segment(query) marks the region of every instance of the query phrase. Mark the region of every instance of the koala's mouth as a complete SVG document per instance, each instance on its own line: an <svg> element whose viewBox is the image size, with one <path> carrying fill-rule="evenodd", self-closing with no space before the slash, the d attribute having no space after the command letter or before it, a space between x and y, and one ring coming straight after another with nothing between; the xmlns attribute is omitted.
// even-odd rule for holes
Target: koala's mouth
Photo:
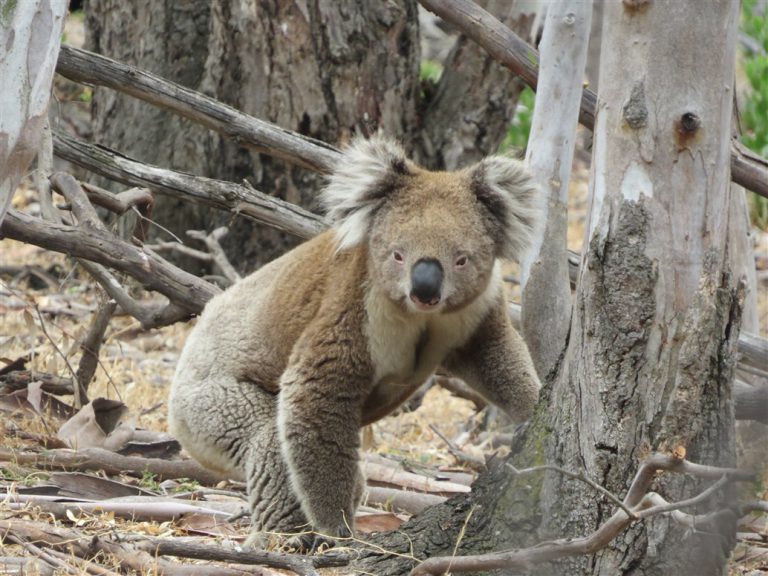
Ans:
<svg viewBox="0 0 768 576"><path fill-rule="evenodd" d="M413 306L416 310L426 312L430 312L435 311L439 308L442 301L439 296L433 297L431 300L423 301L415 295L411 294L409 298Z"/></svg>

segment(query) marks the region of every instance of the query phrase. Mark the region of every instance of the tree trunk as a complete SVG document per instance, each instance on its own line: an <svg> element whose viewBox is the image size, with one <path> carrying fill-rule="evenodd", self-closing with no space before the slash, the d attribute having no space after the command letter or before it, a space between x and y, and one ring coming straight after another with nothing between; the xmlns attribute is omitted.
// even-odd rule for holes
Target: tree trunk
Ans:
<svg viewBox="0 0 768 576"><path fill-rule="evenodd" d="M47 119L52 80L59 48L67 6L66 0L30 0L23 2L7 1L0 3L0 44L4 53L0 61L0 76L3 80L0 86L0 133L0 224L3 219L15 191L37 151L44 124Z"/></svg>
<svg viewBox="0 0 768 576"><path fill-rule="evenodd" d="M414 157L430 169L455 170L497 151L505 136L516 108L518 97L525 84L474 42L464 35L459 35L452 49L443 63L443 71L436 85L421 104L422 114ZM519 35L525 37L529 35L536 14L530 2L499 0L482 0L477 3L496 16Z"/></svg>
<svg viewBox="0 0 768 576"><path fill-rule="evenodd" d="M89 49L146 69L217 98L249 114L340 146L356 134L370 134L379 130L402 140L406 148L429 168L454 167L496 151L511 120L520 88L511 72L497 64L480 49L461 37L446 62L436 90L421 90L416 0L326 2L322 0L273 0L257 3L230 0L177 2L100 0L86 4ZM95 140L138 159L171 168L238 182L247 179L258 189L315 210L314 200L322 178L261 154L252 153L197 126L110 90L96 89L93 102ZM180 237L187 228L214 228L225 223L232 229L223 243L232 260L244 272L272 259L299 241L277 231L161 198L152 216ZM512 3L491 2L522 34L528 29L530 17L514 11Z"/></svg>
<svg viewBox="0 0 768 576"><path fill-rule="evenodd" d="M86 8L91 50L137 65L212 96L247 113L332 143L347 141L354 132L371 133L381 127L397 137L415 123L416 98L418 94L418 46L414 0L400 0L384 4L375 0L335 2L288 0L249 3L238 0L198 1L171 4L160 0L142 0L128 4L109 0L89 4ZM214 134L127 97L99 89L94 97L95 138L131 156L160 165L237 182L247 179L257 188L299 204L310 207L321 177L240 147ZM224 244L241 270L251 269L270 260L299 241L289 235L224 215L220 216L161 199L153 216L180 236L188 228L214 228L223 223L232 227Z"/></svg>
<svg viewBox="0 0 768 576"><path fill-rule="evenodd" d="M661 0L651 3L606 3L599 102L593 153L590 222L570 333L561 363L545 385L537 412L513 452L515 466L550 463L585 474L622 497L641 460L651 452L684 448L690 460L727 466L734 465L734 430L731 388L744 284L730 272L727 247L730 198L729 151L737 3L703 3L693 23L684 6L672 0ZM461 533L456 555L532 545L540 540L589 534L614 511L592 489L559 475L547 475L543 481L514 479L499 466L476 481L472 496L455 498L415 518L395 534L385 534L374 540L382 548L418 557L452 554ZM722 575L735 533L733 524L686 531L666 516L638 523L596 555L569 559L530 571L537 574L661 576L671 574ZM414 561L365 551L359 567L383 575L407 574ZM653 487L671 501L692 495L701 484L683 476L663 475ZM723 498L709 505L723 505Z"/></svg>
<svg viewBox="0 0 768 576"><path fill-rule="evenodd" d="M540 68L537 98L525 160L542 193L543 230L534 239L532 247L520 263L522 294L522 331L539 375L544 378L556 367L566 342L570 323L572 305L567 253L567 207L570 176L573 159L589 37L592 0L570 0L549 6L540 47ZM546 299L541 298L542 293L548 294Z"/></svg>

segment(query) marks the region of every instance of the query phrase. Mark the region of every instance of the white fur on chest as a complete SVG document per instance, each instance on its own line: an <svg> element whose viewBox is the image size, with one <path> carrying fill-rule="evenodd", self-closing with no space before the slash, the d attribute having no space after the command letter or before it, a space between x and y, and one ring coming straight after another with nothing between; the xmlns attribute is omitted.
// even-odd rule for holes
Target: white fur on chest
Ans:
<svg viewBox="0 0 768 576"><path fill-rule="evenodd" d="M486 290L470 305L457 312L442 314L421 314L404 311L373 287L369 288L366 297L368 320L366 331L371 359L375 368L374 383L378 384L384 380L404 384L419 385L434 371L450 352L466 343L494 304L502 288L501 265L497 262Z"/></svg>

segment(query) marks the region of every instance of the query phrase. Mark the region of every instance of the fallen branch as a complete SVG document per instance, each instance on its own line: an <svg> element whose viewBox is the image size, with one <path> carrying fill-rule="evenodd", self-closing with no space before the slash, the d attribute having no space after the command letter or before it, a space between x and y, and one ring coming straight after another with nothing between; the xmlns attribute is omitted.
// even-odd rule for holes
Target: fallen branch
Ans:
<svg viewBox="0 0 768 576"><path fill-rule="evenodd" d="M520 76L525 83L535 90L538 82L538 70L539 55L537 51L491 14L470 0L419 0L420 4L447 22L455 26L464 34L476 42L498 61ZM768 160L748 150L734 139L731 148L731 177L734 182L763 197L768 197ZM594 92L585 87L582 94L579 118L580 123L591 130L594 126L597 97Z"/></svg>
<svg viewBox="0 0 768 576"><path fill-rule="evenodd" d="M25 388L32 382L42 382L41 389L45 392L56 395L69 395L73 394L72 379L60 377L52 374L44 373L28 370L16 370L0 375L0 383L9 391L19 390Z"/></svg>
<svg viewBox="0 0 768 576"><path fill-rule="evenodd" d="M444 496L442 496L382 487L366 486L363 502L370 506L383 506L387 509L405 512L411 514L417 514L429 507L443 502L448 499Z"/></svg>
<svg viewBox="0 0 768 576"><path fill-rule="evenodd" d="M129 543L118 541L114 535L89 535L75 530L62 528L43 523L14 518L9 520L0 520L0 534L24 540L85 559L90 559L106 555L114 557L121 573L155 574L165 576L243 576L243 571L239 569L205 565L175 564L155 556ZM302 574L316 576L316 572L306 572Z"/></svg>
<svg viewBox="0 0 768 576"><path fill-rule="evenodd" d="M188 315L199 313L210 298L220 291L215 286L178 268L156 255L126 242L109 233L81 226L71 226L44 221L15 210L10 209L0 228L2 236L99 263L128 274L139 281L148 289L157 291L188 311Z"/></svg>
<svg viewBox="0 0 768 576"><path fill-rule="evenodd" d="M5 508L12 510L22 510L30 507L34 507L61 520L65 520L70 517L68 513L82 513L93 514L110 513L118 517L130 519L134 521L162 522L175 521L186 515L194 514L213 518L224 524L233 513L191 503L164 500L160 497L153 497L149 500L131 501L126 501L119 499L110 499L95 501L63 501L65 497L16 494L10 493L4 495L0 493L0 500Z"/></svg>
<svg viewBox="0 0 768 576"><path fill-rule="evenodd" d="M452 482L439 481L431 478L396 468L389 467L375 462L365 461L362 465L364 474L368 483L373 486L386 487L397 487L442 496L451 496L461 493L471 493L471 488L465 485Z"/></svg>
<svg viewBox="0 0 768 576"><path fill-rule="evenodd" d="M747 369L744 367L753 367L763 373L768 371L768 339L741 331L737 345L737 350L739 354L737 369ZM516 303L509 303L508 308L508 312L512 321L514 326L519 329L521 316L521 306ZM735 389L734 394L742 394L743 390Z"/></svg>
<svg viewBox="0 0 768 576"><path fill-rule="evenodd" d="M666 513L672 513L675 520L690 525L706 525L718 520L722 515L733 514L731 510L721 510L702 516L694 516L680 512L680 508L696 505L706 500L731 481L751 481L754 477L753 473L742 470L702 465L689 462L670 455L655 454L642 463L620 508L594 532L584 538L562 539L541 543L531 547L504 552L458 557L435 557L426 560L412 570L411 576L437 576L448 572L452 573L501 569L528 569L532 566L570 556L594 554L605 547L636 519L643 519ZM676 503L669 503L657 494L647 492L658 471L684 473L706 479L716 478L717 482L696 496ZM546 467L573 477L579 476L557 467Z"/></svg>
<svg viewBox="0 0 768 576"><path fill-rule="evenodd" d="M338 159L340 153L335 148L321 141L304 136L250 116L211 98L142 70L97 54L62 44L57 63L56 71L71 80L85 84L105 86L133 96L210 128L244 145L317 172L330 172Z"/></svg>
<svg viewBox="0 0 768 576"><path fill-rule="evenodd" d="M244 564L260 564L276 568L287 569L303 575L317 574L315 568L342 566L349 564L349 559L346 555L334 553L333 554L309 556L294 554L282 554L253 550L233 550L214 545L203 545L158 538L137 537L129 539L139 549L153 555L165 555L205 560L222 561Z"/></svg>
<svg viewBox="0 0 768 576"><path fill-rule="evenodd" d="M103 176L128 185L146 187L158 193L244 216L303 238L311 238L328 227L327 223L320 217L289 202L267 195L248 186L188 174L158 167L131 159L103 146L93 145L60 133L54 133L54 151L56 155Z"/></svg>
<svg viewBox="0 0 768 576"><path fill-rule="evenodd" d="M12 462L22 465L29 465L44 469L57 470L76 470L80 471L101 470L110 475L128 473L140 477L146 472L154 474L161 480L172 478L186 478L198 481L203 484L214 485L225 478L206 469L193 460L184 460L172 461L153 458L144 458L132 456L125 456L100 448L89 448L77 451L64 449L50 450L43 453L21 452L0 448L0 461Z"/></svg>

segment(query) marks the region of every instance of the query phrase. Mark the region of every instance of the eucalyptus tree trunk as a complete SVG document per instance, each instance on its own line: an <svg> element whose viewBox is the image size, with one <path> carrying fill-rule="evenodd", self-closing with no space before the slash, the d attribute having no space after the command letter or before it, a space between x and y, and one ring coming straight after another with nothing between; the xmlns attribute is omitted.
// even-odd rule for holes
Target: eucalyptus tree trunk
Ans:
<svg viewBox="0 0 768 576"><path fill-rule="evenodd" d="M67 6L66 0L29 0L22 2L2 0L0 4L0 44L2 51L0 62L0 160L0 224L3 219L15 191L37 151L48 114L48 107L52 82Z"/></svg>
<svg viewBox="0 0 768 576"><path fill-rule="evenodd" d="M506 134L515 111L519 94L525 86L510 70L497 62L472 40L462 34L458 36L450 52L442 63L443 71L437 83L421 104L422 116L416 135L414 157L430 169L455 170L497 151ZM478 4L498 18L519 35L528 38L536 15L537 4L528 0L478 0Z"/></svg>
<svg viewBox="0 0 768 576"><path fill-rule="evenodd" d="M547 12L540 48L541 58L537 97L526 156L526 161L541 191L544 226L536 236L531 249L521 263L522 307L522 331L539 375L544 379L556 367L566 344L572 307L567 255L567 207L569 186L589 39L592 5L591 0L570 0L552 4Z"/></svg>
<svg viewBox="0 0 768 576"><path fill-rule="evenodd" d="M742 281L731 273L727 247L731 197L728 152L730 143L738 3L701 3L694 22L685 6L672 0L649 3L606 3L590 193L590 218L568 348L558 377L554 380L550 402L552 435L547 442L546 459L568 467L585 467L587 474L613 492L622 494L647 451L670 451L681 446L693 461L722 465L734 465L734 427L731 394L735 344L739 330ZM666 516L633 527L624 537L594 558L569 561L563 568L576 574L722 574L735 526L712 526L689 534ZM595 502L593 493L549 476L542 489L544 534L571 535L592 530L611 513L611 506ZM667 475L659 480L659 491L676 501L690 494L697 483Z"/></svg>
<svg viewBox="0 0 768 576"><path fill-rule="evenodd" d="M513 74L462 36L443 64L443 74L435 87L423 87L420 76L419 35L416 0L340 0L268 0L260 3L237 0L189 0L185 2L90 0L86 6L87 48L146 69L221 100L249 114L342 147L355 134L369 135L379 130L399 140L416 159L431 168L458 167L497 150L510 123L521 86ZM241 147L191 123L107 89L95 89L93 103L95 140L140 160L201 175L241 182L244 178L261 190L314 210L321 177ZM287 235L228 215L219 215L161 197L152 217L179 236L189 228L231 227L223 243L231 259L244 272L271 260L299 241ZM526 35L532 18L509 1L486 0L487 4L519 32Z"/></svg>
<svg viewBox="0 0 768 576"><path fill-rule="evenodd" d="M606 3L590 194L590 220L569 334L563 345L559 363L549 372L535 416L513 448L512 462L517 466L551 463L573 471L580 471L622 498L642 459L653 451L684 450L692 461L727 466L734 465L734 428L731 390L744 282L730 267L728 248L730 189L729 153L738 4L727 2L702 2L693 21L687 6L674 0ZM475 482L473 493L427 510L397 531L374 540L382 548L422 558L435 555L472 554L532 545L543 540L588 535L612 514L614 506L600 499L593 489L557 474L546 475L542 482L527 476L515 478L499 463ZM530 574L614 576L722 575L733 543L735 522L689 530L663 515L636 524L597 554L530 568ZM703 489L699 482L679 475L663 475L652 487L670 501L679 501ZM380 575L406 574L414 562L364 551L361 568ZM694 509L697 514L728 503L727 494ZM538 296L545 302L551 295L543 287Z"/></svg>
<svg viewBox="0 0 768 576"><path fill-rule="evenodd" d="M91 0L86 7L89 49L139 66L214 97L249 114L330 143L344 144L355 132L369 134L380 128L396 137L402 137L415 127L419 83L418 32L415 0L396 0L384 3L377 0L329 2L317 0L272 0L251 3L240 0L192 0L183 3L158 0L138 0L128 3L117 0ZM98 89L93 97L96 140L146 162L236 182L246 179L258 189L310 208L322 178L267 156L250 151L211 132L109 90ZM161 197L153 217L181 237L187 228L213 228L225 224L232 230L223 243L234 263L244 272L271 260L300 241L296 238L241 219L204 211Z"/></svg>

